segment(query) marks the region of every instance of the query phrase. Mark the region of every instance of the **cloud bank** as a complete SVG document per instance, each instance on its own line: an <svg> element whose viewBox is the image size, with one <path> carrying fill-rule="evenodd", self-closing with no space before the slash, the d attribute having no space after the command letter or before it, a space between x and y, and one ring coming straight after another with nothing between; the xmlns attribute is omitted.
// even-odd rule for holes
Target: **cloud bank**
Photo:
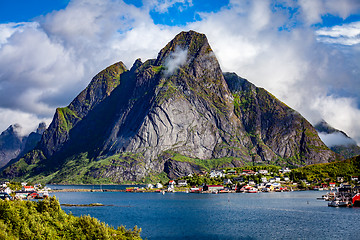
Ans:
<svg viewBox="0 0 360 240"><path fill-rule="evenodd" d="M343 146L349 145L356 144L353 140L347 137L343 134L339 132L335 132L330 134L323 133L319 133L319 136L326 146L330 147L342 145Z"/></svg>
<svg viewBox="0 0 360 240"><path fill-rule="evenodd" d="M177 69L185 63L187 59L187 54L188 50L186 49L182 49L178 47L176 47L174 52L170 53L170 54L165 60L165 66L166 70L165 71L165 75L172 75L176 69Z"/></svg>
<svg viewBox="0 0 360 240"><path fill-rule="evenodd" d="M324 118L331 126L344 131L360 144L360 95L360 46L359 39L360 23L356 22L329 27L317 28L316 24L321 23L323 17L329 14L345 19L349 16L360 11L360 2L356 0L326 0L272 1L268 0L254 1L232 1L226 6L215 12L197 12L198 20L181 27L161 25L156 25L150 15L151 11L165 13L171 8L177 7L182 11L192 7L192 1L180 0L166 1L144 0L141 8L118 0L72 0L65 9L41 16L32 22L0 24L0 130L4 130L11 124L18 122L23 126L32 126L34 130L40 121L50 122L56 107L66 106L90 81L95 74L111 64L121 60L130 68L136 58L155 58L159 50L179 32L190 29L205 33L224 71L233 71L257 85L266 89L314 123ZM182 54L174 55L174 68L169 64L168 70L176 69L176 61L182 62Z"/></svg>

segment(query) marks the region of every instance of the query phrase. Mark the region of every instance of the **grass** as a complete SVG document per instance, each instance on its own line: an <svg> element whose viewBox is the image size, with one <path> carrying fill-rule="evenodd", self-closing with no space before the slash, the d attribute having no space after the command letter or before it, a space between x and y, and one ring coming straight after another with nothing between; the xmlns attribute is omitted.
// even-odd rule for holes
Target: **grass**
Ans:
<svg viewBox="0 0 360 240"><path fill-rule="evenodd" d="M191 158L180 154L175 152L168 151L167 153L169 153L172 155L171 159L175 161L182 162L186 162L193 163L197 165L201 168L207 171L209 171L213 169L218 169L220 168L227 163L231 163L232 161L236 159L237 158L231 157L226 157L214 159L205 159Z"/></svg>

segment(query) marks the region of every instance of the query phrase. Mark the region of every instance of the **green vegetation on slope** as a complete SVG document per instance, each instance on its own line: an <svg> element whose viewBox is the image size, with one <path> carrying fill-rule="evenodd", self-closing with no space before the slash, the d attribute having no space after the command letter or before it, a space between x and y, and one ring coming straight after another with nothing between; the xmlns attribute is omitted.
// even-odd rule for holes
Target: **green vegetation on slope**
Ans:
<svg viewBox="0 0 360 240"><path fill-rule="evenodd" d="M66 214L60 207L59 201L54 197L37 202L33 201L8 201L0 200L0 239L140 239L140 230L135 226L132 230L128 230L121 226L116 229L94 218L87 216L76 217L71 214Z"/></svg>
<svg viewBox="0 0 360 240"><path fill-rule="evenodd" d="M89 158L88 153L82 153L73 156L65 160L63 165L55 171L48 172L44 171L40 173L32 173L30 168L34 168L38 164L31 165L27 165L23 159L15 164L20 169L19 164L25 165L21 169L29 171L21 178L14 178L14 180L21 181L27 181L45 184L47 183L68 184L123 184L138 183L140 184L158 182L166 182L168 179L165 173L149 172L146 178L130 180L124 178L120 171L125 171L128 169L137 165L142 165L144 161L144 157L140 153L136 154L126 152L128 153L122 153L107 157L102 158L100 157L96 160Z"/></svg>
<svg viewBox="0 0 360 240"><path fill-rule="evenodd" d="M345 181L350 181L352 176L360 176L360 156L358 156L353 158L342 161L335 162L329 163L315 164L291 170L293 171L290 174L290 178L295 181L302 180L300 179L305 179L312 182L315 181L328 181L335 182L337 179L337 177L343 177Z"/></svg>
<svg viewBox="0 0 360 240"><path fill-rule="evenodd" d="M64 131L69 132L69 130L73 127L72 123L73 124L75 118L80 119L76 114L76 113L72 111L69 107L65 107L63 108L58 108L56 109L59 119L60 129L58 129L62 132Z"/></svg>

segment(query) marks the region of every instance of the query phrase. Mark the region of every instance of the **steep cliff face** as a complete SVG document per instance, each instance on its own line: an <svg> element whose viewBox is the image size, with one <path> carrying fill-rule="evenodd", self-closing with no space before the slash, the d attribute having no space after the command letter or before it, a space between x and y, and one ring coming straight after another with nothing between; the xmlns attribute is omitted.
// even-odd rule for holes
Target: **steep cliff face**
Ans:
<svg viewBox="0 0 360 240"><path fill-rule="evenodd" d="M298 166L333 161L341 157L337 156L322 142L313 126L297 112L290 108L270 94L265 89L259 88L244 79L239 77L234 73L225 73L224 76L234 96L235 113L243 122L247 132L251 137L255 152L257 153L256 159L260 162L264 161L282 163L286 162L292 165Z"/></svg>
<svg viewBox="0 0 360 240"><path fill-rule="evenodd" d="M233 100L226 83L219 65L204 35L193 32L181 33L162 50L155 61L151 60L139 67L136 77L136 87L130 99L134 99L125 112L126 116L122 115L117 119L103 150L108 153L113 154L124 151L129 152L143 153L146 159L149 159L149 163L160 155L164 150L172 150L190 157L204 159L220 157L230 154L247 157L247 150L243 143L251 141L241 133L244 129L241 123L233 113ZM231 142L232 137L238 141Z"/></svg>
<svg viewBox="0 0 360 240"><path fill-rule="evenodd" d="M84 182L90 179L106 179L111 182L140 181L155 175L161 177L164 172L170 177L176 177L206 169L247 164L265 163L300 166L312 163L332 161L337 157L322 143L313 127L302 117L263 89L258 88L235 74L223 73L205 35L191 31L180 33L160 51L157 58L142 62L138 59L128 72L122 63L115 64L97 75L86 89L76 97L68 107L57 109L52 123L45 133L37 149L3 172L4 175L32 177L41 174L52 177L49 182L74 181L79 178Z"/></svg>
<svg viewBox="0 0 360 240"><path fill-rule="evenodd" d="M52 122L47 130L43 135L40 146L45 156L50 157L62 148L64 143L69 140L69 131L73 128L97 105L110 95L113 90L121 83L120 75L127 70L125 66L122 62L119 62L110 66L96 75L92 80L86 89L84 89L67 107L55 109L56 111Z"/></svg>
<svg viewBox="0 0 360 240"><path fill-rule="evenodd" d="M21 127L17 124L16 124L9 126L5 131L1 133L0 138L0 168L6 165L11 159L15 158L19 155L23 148L23 138L24 137L20 136L18 129Z"/></svg>

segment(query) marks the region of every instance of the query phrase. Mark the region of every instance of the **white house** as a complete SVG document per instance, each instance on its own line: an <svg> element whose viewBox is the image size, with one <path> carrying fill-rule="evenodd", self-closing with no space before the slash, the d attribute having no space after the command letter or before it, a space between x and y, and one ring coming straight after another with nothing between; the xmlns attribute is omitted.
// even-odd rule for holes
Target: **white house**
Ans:
<svg viewBox="0 0 360 240"><path fill-rule="evenodd" d="M268 182L266 177L262 177L261 180L264 184L265 183Z"/></svg>
<svg viewBox="0 0 360 240"><path fill-rule="evenodd" d="M223 171L213 170L210 172L210 178L219 177L224 177L225 175L225 173Z"/></svg>
<svg viewBox="0 0 360 240"><path fill-rule="evenodd" d="M5 192L9 194L13 193L12 192L12 190L8 187L6 187L3 192Z"/></svg>
<svg viewBox="0 0 360 240"><path fill-rule="evenodd" d="M174 188L176 184L177 183L173 180L170 180L168 185L168 189L174 189Z"/></svg>
<svg viewBox="0 0 360 240"><path fill-rule="evenodd" d="M151 184L147 184L147 188L150 189L152 189L154 186Z"/></svg>
<svg viewBox="0 0 360 240"><path fill-rule="evenodd" d="M254 184L256 183L252 180L249 180L249 183L248 184L252 186L256 185Z"/></svg>
<svg viewBox="0 0 360 240"><path fill-rule="evenodd" d="M224 179L223 184L225 185L232 184L231 180L229 179Z"/></svg>
<svg viewBox="0 0 360 240"><path fill-rule="evenodd" d="M258 170L258 173L263 175L267 175L268 174L268 170L264 169L260 169L262 170Z"/></svg>
<svg viewBox="0 0 360 240"><path fill-rule="evenodd" d="M156 186L156 188L163 188L163 185L161 183L157 183Z"/></svg>
<svg viewBox="0 0 360 240"><path fill-rule="evenodd" d="M275 179L276 182L280 182L281 180L279 176L276 176Z"/></svg>
<svg viewBox="0 0 360 240"><path fill-rule="evenodd" d="M284 181L289 182L290 181L289 177L285 176L287 177L284 177Z"/></svg>
<svg viewBox="0 0 360 240"><path fill-rule="evenodd" d="M286 173L288 173L292 171L288 168L284 168L280 170L279 171L279 172Z"/></svg>
<svg viewBox="0 0 360 240"><path fill-rule="evenodd" d="M187 185L187 180L179 180L178 182L178 186L182 187L186 187Z"/></svg>
<svg viewBox="0 0 360 240"><path fill-rule="evenodd" d="M337 177L337 182L342 182L340 183L344 182L344 178L342 177Z"/></svg>
<svg viewBox="0 0 360 240"><path fill-rule="evenodd" d="M270 183L274 183L275 182L275 178L270 178L269 181Z"/></svg>

